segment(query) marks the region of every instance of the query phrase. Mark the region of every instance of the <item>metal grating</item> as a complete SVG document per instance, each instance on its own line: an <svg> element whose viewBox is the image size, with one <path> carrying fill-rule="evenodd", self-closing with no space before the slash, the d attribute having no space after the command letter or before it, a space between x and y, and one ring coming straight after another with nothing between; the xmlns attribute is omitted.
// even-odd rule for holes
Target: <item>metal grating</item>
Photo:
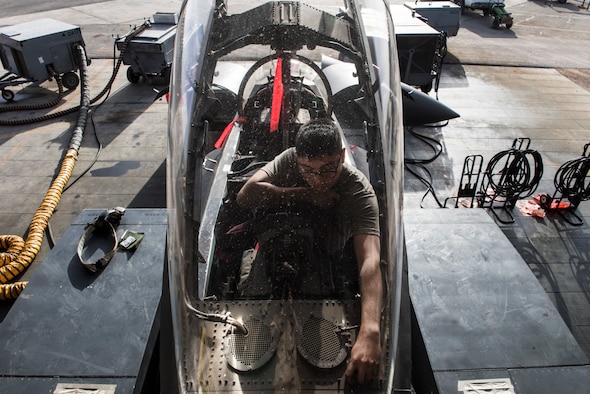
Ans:
<svg viewBox="0 0 590 394"><path fill-rule="evenodd" d="M237 332L230 332L225 339L225 352L228 364L239 371L250 371L261 367L272 357L276 349L277 341L273 336L269 326L265 325L259 320L252 318L244 322L248 331L247 335Z"/></svg>
<svg viewBox="0 0 590 394"><path fill-rule="evenodd" d="M334 368L343 362L347 356L344 339L338 332L338 327L333 323L323 318L311 317L303 324L302 330L299 336L297 348L304 359L314 366L321 368Z"/></svg>

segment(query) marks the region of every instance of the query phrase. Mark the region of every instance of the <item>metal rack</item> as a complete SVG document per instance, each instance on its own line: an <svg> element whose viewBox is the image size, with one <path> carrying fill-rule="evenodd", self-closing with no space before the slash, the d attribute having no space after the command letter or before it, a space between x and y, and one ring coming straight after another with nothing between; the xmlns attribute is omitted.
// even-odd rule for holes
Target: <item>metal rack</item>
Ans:
<svg viewBox="0 0 590 394"><path fill-rule="evenodd" d="M479 155L470 155L465 158L463 166L459 189L455 197L450 197L445 200L444 207L449 199L455 199L455 208L459 208L459 203L463 200L469 201L469 207L471 208L475 206L475 201L481 173L483 161L483 156Z"/></svg>
<svg viewBox="0 0 590 394"><path fill-rule="evenodd" d="M500 152L490 159L485 171L478 196L479 207L489 208L499 221L503 223L514 223L514 218L511 213L518 199L532 195L538 186L543 172L542 158L538 151L530 149L530 138L516 138L510 149ZM499 213L498 208L503 210L503 215Z"/></svg>
<svg viewBox="0 0 590 394"><path fill-rule="evenodd" d="M570 160L561 165L554 178L555 192L551 196L547 194L541 194L540 199L540 203L541 207L548 211L557 211L566 221L572 225L583 225L583 219L578 215L575 212L580 203L590 199L590 142L584 146L583 152L581 157Z"/></svg>
<svg viewBox="0 0 590 394"><path fill-rule="evenodd" d="M138 83L142 78L151 83L155 83L159 79L168 85L170 74L171 66L174 54L174 44L176 33L176 26L178 21L178 17L176 13L155 13L153 16L153 23L149 23L148 27L135 36L130 40L126 40L128 35L118 38L116 42L117 47L123 54L123 63L129 66L127 70L127 78L130 83Z"/></svg>

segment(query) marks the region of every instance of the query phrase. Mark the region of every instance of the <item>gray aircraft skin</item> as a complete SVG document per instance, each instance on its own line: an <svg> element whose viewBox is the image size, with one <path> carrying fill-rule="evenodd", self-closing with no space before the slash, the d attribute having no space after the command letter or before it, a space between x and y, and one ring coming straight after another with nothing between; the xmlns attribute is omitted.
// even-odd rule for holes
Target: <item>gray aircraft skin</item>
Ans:
<svg viewBox="0 0 590 394"><path fill-rule="evenodd" d="M400 327L405 327L409 317L400 313L405 259L402 219L403 161L403 121L402 94L393 26L387 3L381 0L346 0L337 16L298 1L271 1L239 14L227 14L227 4L221 0L188 0L183 3L178 24L170 92L167 174L168 238L161 325L161 369L162 393L214 392L372 392L394 392L409 379L397 369L395 360L410 360L399 352ZM291 278L273 274L272 261L265 261L267 269L256 271L251 262L260 242L260 232L274 227L267 215L264 229L254 229L257 218L237 206L236 195L249 176L280 152L293 145L293 136L304 121L318 117L331 117L342 131L347 163L363 171L375 189L380 207L381 266L385 290L381 323L381 357L379 378L366 385L348 385L344 373L360 322L360 303L357 286L358 271L332 266L304 247L288 255L298 272ZM268 120L279 59L283 84L282 107L278 131L270 134ZM305 242L316 217L292 217L290 240ZM345 255L343 260L354 262L354 257Z"/></svg>

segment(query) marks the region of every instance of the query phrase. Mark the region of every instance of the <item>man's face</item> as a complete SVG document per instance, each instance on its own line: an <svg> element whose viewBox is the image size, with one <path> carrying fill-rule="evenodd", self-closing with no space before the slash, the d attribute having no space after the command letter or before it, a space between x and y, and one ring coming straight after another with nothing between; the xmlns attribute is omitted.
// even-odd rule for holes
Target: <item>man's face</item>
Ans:
<svg viewBox="0 0 590 394"><path fill-rule="evenodd" d="M302 156L297 158L297 165L301 174L310 187L317 191L324 192L329 190L333 187L341 173L344 156L344 148L341 153L333 155L328 155L316 157L308 157Z"/></svg>

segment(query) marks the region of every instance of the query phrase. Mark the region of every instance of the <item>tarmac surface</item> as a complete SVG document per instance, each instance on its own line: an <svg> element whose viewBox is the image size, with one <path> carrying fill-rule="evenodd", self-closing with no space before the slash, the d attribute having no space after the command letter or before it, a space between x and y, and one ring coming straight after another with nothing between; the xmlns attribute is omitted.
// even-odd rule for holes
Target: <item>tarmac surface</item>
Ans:
<svg viewBox="0 0 590 394"><path fill-rule="evenodd" d="M555 189L553 178L561 164L582 154L584 145L590 142L590 13L587 1L569 0L565 3L541 0L507 0L506 7L515 19L512 28L493 29L491 17L469 9L462 15L460 33L448 39L448 52L442 72L438 99L462 115L444 127L416 129L441 142L442 155L429 166L434 191L441 200L456 193L465 156L480 153L486 161L496 153L510 147L515 138L531 138L531 148L539 151L543 157L544 173L538 191L552 193ZM126 80L124 67L116 77L108 95L94 104L72 179L73 184L65 191L50 223L52 237L56 242L83 209L121 206L131 208L162 208L166 206L165 176L167 105L164 99L154 100L157 90L164 87L145 83L131 84ZM543 219L529 217L514 209L515 224L498 224L527 262L552 300L583 350L590 357L590 215L590 203L582 202L577 210L585 222L580 226L570 226L557 215L549 215ZM24 235L58 168L76 122L76 113L46 122L0 127L0 234ZM7 10L0 19L0 28L47 17L80 26L91 62L89 68L91 97L99 93L106 85L113 72L114 40L158 12L177 12L180 1L138 1L79 2L58 8L60 3L51 3L49 9L9 7L13 3L2 0L0 6ZM14 103L8 104L0 98L0 110L12 105L51 102L58 89L52 80L38 85L11 88L16 94ZM406 172L404 203L406 211L423 208L436 210L437 206L420 181ZM79 88L65 95L58 106L49 110L0 113L0 120L24 119L75 106L79 101ZM407 134L405 158L418 158L430 155L430 150ZM31 277L50 249L47 236L35 263L24 275L24 280ZM230 2L229 13L263 1L243 1ZM337 9L339 1L313 1L315 7ZM7 303L2 306L1 320L11 304Z"/></svg>

